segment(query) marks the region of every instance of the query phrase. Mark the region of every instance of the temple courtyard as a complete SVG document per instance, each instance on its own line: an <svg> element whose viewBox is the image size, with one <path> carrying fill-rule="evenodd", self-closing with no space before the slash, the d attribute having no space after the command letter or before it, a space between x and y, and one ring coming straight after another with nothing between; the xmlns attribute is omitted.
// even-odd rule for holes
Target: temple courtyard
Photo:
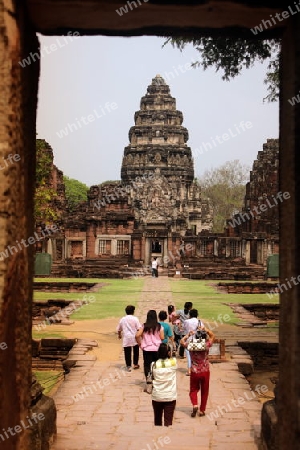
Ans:
<svg viewBox="0 0 300 450"><path fill-rule="evenodd" d="M231 295L217 291L213 282L173 279L163 276L156 278L146 276L140 279L124 280L99 280L100 289L90 289L86 294L92 301L70 316L71 325L57 324L47 325L43 331L37 331L36 325L33 326L35 340L42 337L63 337L79 339L69 354L77 363L51 393L57 408L57 436L52 446L53 450L90 450L94 449L149 450L167 449L234 450L250 450L260 448L261 412L263 402L273 398L271 375L255 373L247 379L239 370L250 358L237 342L259 342L278 343L278 329L275 324L248 327L245 318L237 315L226 303L231 303L236 298L243 303L271 303L266 294ZM122 347L115 330L119 320L123 315L126 304L136 304L136 315L143 324L148 309L165 310L170 303L180 310L185 301L192 301L200 316L214 332L218 339L225 339L225 358L211 361L211 379L209 400L205 417L190 418L191 407L189 397L189 379L186 375L186 359L178 359L177 383L178 395L173 427L154 427L151 397L143 391L143 359L140 353L140 369L128 373L123 370L124 362ZM36 299L82 297L85 293L75 294L49 293L37 291L35 295ZM278 303L278 296L274 296L272 303Z"/></svg>

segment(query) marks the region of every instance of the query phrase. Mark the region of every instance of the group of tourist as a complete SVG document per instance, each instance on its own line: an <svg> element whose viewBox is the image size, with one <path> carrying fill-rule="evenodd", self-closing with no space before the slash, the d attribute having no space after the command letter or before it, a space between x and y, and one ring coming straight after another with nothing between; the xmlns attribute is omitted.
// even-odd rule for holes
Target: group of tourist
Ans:
<svg viewBox="0 0 300 450"><path fill-rule="evenodd" d="M192 405L191 417L200 416L204 416L208 397L210 375L208 357L209 350L214 340L214 335L210 330L206 329L202 321L198 319L198 313L191 302L186 302L183 309L176 311L174 305L168 305L168 311L160 311L158 315L155 310L148 310L145 324L141 324L134 314L135 308L132 304L125 308L126 315L120 320L117 329L119 339L123 338L123 345L126 368L128 372L139 368L139 347L143 351L144 373L146 382L144 391L152 394L152 403L154 414L154 425L161 425L164 416L164 426L172 425L177 396L176 377L177 362L176 353L182 359L186 353L187 365L186 375L190 377L190 390L189 394ZM200 334L205 340L205 347L201 350L187 350L189 343ZM198 409L198 393L200 389L201 395L201 401Z"/></svg>

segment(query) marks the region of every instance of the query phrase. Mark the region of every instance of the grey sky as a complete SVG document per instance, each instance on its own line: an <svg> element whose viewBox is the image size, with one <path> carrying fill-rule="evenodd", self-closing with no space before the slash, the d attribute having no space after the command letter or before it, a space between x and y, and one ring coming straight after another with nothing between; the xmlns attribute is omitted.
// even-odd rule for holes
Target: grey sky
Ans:
<svg viewBox="0 0 300 450"><path fill-rule="evenodd" d="M194 153L195 175L200 177L205 170L219 166L229 160L238 159L243 163L251 165L267 138L278 138L278 104L262 103L267 93L263 82L267 64L258 64L230 82L222 81L221 75L213 70L189 69L189 64L199 56L192 46L182 53L169 45L162 48L164 38L152 37L124 38L108 37L86 37L72 38L39 36L43 53L41 60L37 129L39 138L43 138L52 146L54 153L54 162L67 176L80 180L89 186L108 180L120 179L120 171L124 147L129 144L128 135L129 128L134 124L134 112L139 109L140 101L155 74L161 74L170 86L171 94L177 101L177 108L183 112L184 120L183 124L189 131L189 145ZM67 130L62 138L58 136L63 129ZM242 120L249 125L241 125Z"/></svg>

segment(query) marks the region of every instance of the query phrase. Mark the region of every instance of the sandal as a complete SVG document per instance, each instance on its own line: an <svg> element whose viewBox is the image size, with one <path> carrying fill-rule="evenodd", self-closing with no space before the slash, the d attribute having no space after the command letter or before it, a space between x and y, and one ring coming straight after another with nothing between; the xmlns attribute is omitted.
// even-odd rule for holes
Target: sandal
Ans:
<svg viewBox="0 0 300 450"><path fill-rule="evenodd" d="M138 365L134 365L133 368L135 370L140 368L140 366Z"/></svg>
<svg viewBox="0 0 300 450"><path fill-rule="evenodd" d="M198 407L196 406L194 406L191 414L191 417L195 417L198 410Z"/></svg>
<svg viewBox="0 0 300 450"><path fill-rule="evenodd" d="M199 411L198 415L201 417L205 416L205 412L203 411Z"/></svg>

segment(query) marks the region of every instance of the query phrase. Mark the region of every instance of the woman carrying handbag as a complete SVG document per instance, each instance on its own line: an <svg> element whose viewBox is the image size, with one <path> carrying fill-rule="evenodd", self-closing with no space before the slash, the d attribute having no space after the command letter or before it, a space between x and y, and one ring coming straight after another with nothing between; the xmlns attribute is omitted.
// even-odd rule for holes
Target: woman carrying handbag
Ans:
<svg viewBox="0 0 300 450"><path fill-rule="evenodd" d="M190 354L191 362L190 389L189 394L193 409L192 408L191 417L195 417L198 410L198 393L200 389L201 399L199 407L199 415L200 417L205 415L206 406L209 393L209 388L210 372L208 356L210 347L211 347L215 337L213 333L210 330L204 329L200 332L202 337L199 336L199 350L189 350ZM189 343L194 340L195 332L191 331L182 338L180 342L183 347L187 348ZM202 347L202 340L205 340L204 347Z"/></svg>

